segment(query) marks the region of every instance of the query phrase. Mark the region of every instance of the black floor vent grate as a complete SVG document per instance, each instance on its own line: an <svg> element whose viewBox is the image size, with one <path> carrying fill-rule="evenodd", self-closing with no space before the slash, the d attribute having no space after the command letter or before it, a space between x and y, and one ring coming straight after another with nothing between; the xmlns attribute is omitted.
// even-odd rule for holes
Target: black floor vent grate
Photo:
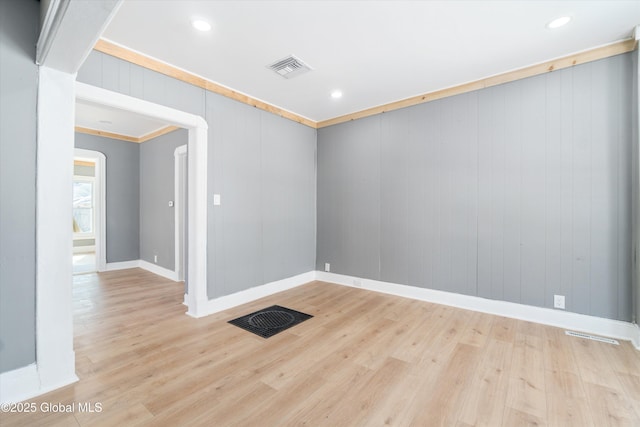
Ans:
<svg viewBox="0 0 640 427"><path fill-rule="evenodd" d="M268 338L308 319L314 316L276 305L274 305L227 322L234 325L265 338Z"/></svg>

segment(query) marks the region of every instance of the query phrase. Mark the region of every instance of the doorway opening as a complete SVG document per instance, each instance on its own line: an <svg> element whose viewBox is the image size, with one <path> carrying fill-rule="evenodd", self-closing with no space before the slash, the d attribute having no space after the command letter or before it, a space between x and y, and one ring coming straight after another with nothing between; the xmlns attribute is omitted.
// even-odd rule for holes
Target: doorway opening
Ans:
<svg viewBox="0 0 640 427"><path fill-rule="evenodd" d="M96 151L80 149L74 149L73 206L73 217L72 221L73 227L73 274L83 274L106 270L106 266L105 185L106 158L104 154Z"/></svg>
<svg viewBox="0 0 640 427"><path fill-rule="evenodd" d="M207 294L207 131L207 123L202 117L86 84L76 82L76 99L118 110L135 113L142 116L163 121L170 125L188 129L188 143L182 164L186 172L183 208L175 210L186 212L184 237L180 240L184 242L182 258L184 262L182 266L183 274L186 280L188 316L200 317L206 314L208 301Z"/></svg>

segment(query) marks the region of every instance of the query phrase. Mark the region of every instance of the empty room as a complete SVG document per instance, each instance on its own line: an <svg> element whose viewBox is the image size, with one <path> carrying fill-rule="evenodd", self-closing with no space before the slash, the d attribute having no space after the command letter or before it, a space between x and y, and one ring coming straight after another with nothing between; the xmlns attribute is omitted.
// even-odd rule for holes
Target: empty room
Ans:
<svg viewBox="0 0 640 427"><path fill-rule="evenodd" d="M640 426L640 132L640 2L636 0L582 1L0 0L0 426L529 426Z"/></svg>

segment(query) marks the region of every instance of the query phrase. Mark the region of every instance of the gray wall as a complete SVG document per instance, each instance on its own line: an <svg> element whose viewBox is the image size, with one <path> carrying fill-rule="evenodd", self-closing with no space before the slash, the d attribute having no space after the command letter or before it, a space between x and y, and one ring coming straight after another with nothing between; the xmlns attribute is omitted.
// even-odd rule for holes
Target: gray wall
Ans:
<svg viewBox="0 0 640 427"><path fill-rule="evenodd" d="M0 316L0 372L6 372L35 362L35 231L36 165L36 117L37 67L34 62L39 23L39 3L32 0L2 0L0 4Z"/></svg>
<svg viewBox="0 0 640 427"><path fill-rule="evenodd" d="M254 286L314 270L315 258L315 152L316 131L310 128L212 93L207 93L207 121L210 127L209 166L209 194L220 194L222 204L218 206L209 205L209 297L221 296Z"/></svg>
<svg viewBox="0 0 640 427"><path fill-rule="evenodd" d="M315 263L315 160L316 134L315 130L152 71L94 51L77 74L79 81L164 105L204 117L209 125L209 171L208 290L209 299L313 270ZM221 193L222 205L214 207L212 201L213 193ZM277 216L286 213L286 218Z"/></svg>
<svg viewBox="0 0 640 427"><path fill-rule="evenodd" d="M140 177L139 173L140 161L140 152L138 144L98 136L79 133L75 133L75 147L102 152L106 158L106 237L107 263L120 262L140 259L139 235L140 231L140 212L139 208L140 192Z"/></svg>
<svg viewBox="0 0 640 427"><path fill-rule="evenodd" d="M632 118L632 144L633 150L632 161L633 165L632 172L632 216L633 238L634 258L632 280L634 307L634 321L640 325L640 263L638 257L640 250L640 128L640 69L639 65L640 59L640 50L636 49L632 54L633 73L632 82L633 87Z"/></svg>
<svg viewBox="0 0 640 427"><path fill-rule="evenodd" d="M174 151L179 146L187 144L188 140L188 131L181 129L153 139L139 145L140 153L140 259L154 263L154 255L159 256L156 264L170 270L175 270L175 228L174 207L168 207L168 201L175 201L174 188Z"/></svg>
<svg viewBox="0 0 640 427"><path fill-rule="evenodd" d="M317 270L329 261L333 272L433 289L552 308L554 294L566 295L566 310L625 321L631 319L631 89L631 54L626 54L563 70L318 130L318 229Z"/></svg>

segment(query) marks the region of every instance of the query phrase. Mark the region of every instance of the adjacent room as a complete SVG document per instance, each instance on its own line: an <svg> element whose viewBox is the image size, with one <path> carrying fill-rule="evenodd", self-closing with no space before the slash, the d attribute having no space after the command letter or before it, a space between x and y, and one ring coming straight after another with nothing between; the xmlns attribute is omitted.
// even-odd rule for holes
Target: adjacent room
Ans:
<svg viewBox="0 0 640 427"><path fill-rule="evenodd" d="M64 425L341 426L640 426L640 271L637 253L640 239L639 0L582 1L454 1L1 0L0 11L0 425L4 426Z"/></svg>

